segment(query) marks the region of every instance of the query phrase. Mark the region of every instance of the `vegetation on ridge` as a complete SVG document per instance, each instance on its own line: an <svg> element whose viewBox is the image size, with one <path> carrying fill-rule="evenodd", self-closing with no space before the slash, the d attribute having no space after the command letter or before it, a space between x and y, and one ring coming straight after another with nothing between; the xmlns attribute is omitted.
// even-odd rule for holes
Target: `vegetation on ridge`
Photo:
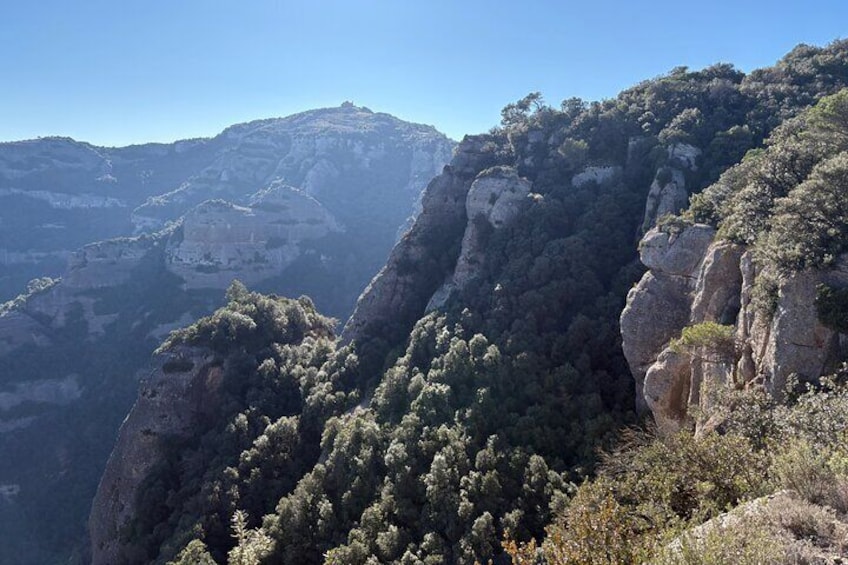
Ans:
<svg viewBox="0 0 848 565"><path fill-rule="evenodd" d="M722 421L722 433L710 432L694 437L688 430L665 438L640 432L624 433L619 447L605 456L595 479L580 485L562 515L547 528L547 538L540 544L505 543L515 563L586 564L610 565L644 563L705 565L731 562L746 565L765 563L817 563L822 552L840 555L848 545L848 437L848 373L844 367L837 375L823 381L823 388L796 390L785 404L778 404L763 392L755 390L724 393L716 410ZM760 507L726 528L720 524L700 538L692 536L692 529L741 504L775 492L788 492L790 508L762 500Z"/></svg>
<svg viewBox="0 0 848 565"><path fill-rule="evenodd" d="M778 435L757 435L733 426L725 435L652 439L637 435L629 447L614 448L617 430L635 423L632 381L621 352L618 319L628 287L643 273L634 256L648 191L659 169L678 165L669 147L688 142L704 150L694 169L686 172L687 186L696 191L714 182L785 119L799 115L805 106L848 85L848 42L821 49L797 48L775 67L745 75L726 64L691 73L683 68L628 90L615 99L589 104L570 99L554 110L534 95L505 110L503 126L486 135L480 163L512 167L534 184L518 222L486 233L477 278L438 310L425 315L411 327L336 349L327 337L285 341L301 334L277 331L274 316L258 319L264 297L248 293L179 338L226 353L233 408L212 429L202 430L195 443L174 451L141 497L158 501L153 520L140 524L130 535L145 541L151 562L203 560L278 563L468 563L507 560L499 541L506 534L516 562L536 562L536 547L520 543L550 533L541 550L552 563L628 563L646 552L656 552L670 536L787 481L767 448ZM769 407L754 420L811 441L804 431L819 423L790 407L780 413ZM621 166L621 174L605 182L571 183L586 165ZM597 454L602 447L614 453L598 465ZM825 477L843 477L828 461ZM239 516L234 539L230 529L233 516ZM595 472L598 479L573 487ZM786 413L786 422L768 420ZM243 342L231 336L253 336Z"/></svg>

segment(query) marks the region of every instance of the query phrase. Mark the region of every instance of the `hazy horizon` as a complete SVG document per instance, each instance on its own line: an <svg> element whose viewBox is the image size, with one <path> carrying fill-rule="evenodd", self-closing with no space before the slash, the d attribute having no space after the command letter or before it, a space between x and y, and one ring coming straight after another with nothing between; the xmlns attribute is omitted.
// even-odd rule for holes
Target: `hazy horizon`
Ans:
<svg viewBox="0 0 848 565"><path fill-rule="evenodd" d="M173 4L159 1L114 4L100 0L71 4L50 0L36 4L9 6L0 29L0 41L16 56L0 61L0 75L10 87L0 92L0 142L61 135L105 147L214 136L229 125L265 118L282 117L314 108L338 106L346 100L414 122L432 125L456 141L466 134L484 132L498 123L502 106L536 90L552 105L575 95L590 101L613 97L621 90L680 65L696 68L727 61L744 71L772 64L799 43L824 45L843 36L848 5L831 0L776 8L771 2L712 3L708 14L696 6L663 0L648 8L628 3L563 5L547 0L521 10L478 0L457 4L442 0L419 5L373 0L352 5L343 2L261 1L246 6L228 2L210 4L194 0Z"/></svg>

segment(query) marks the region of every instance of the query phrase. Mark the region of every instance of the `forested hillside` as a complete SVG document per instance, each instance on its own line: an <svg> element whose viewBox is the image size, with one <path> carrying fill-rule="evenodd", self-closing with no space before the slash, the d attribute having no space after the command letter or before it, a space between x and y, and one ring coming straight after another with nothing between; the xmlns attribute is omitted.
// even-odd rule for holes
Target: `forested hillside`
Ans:
<svg viewBox="0 0 848 565"><path fill-rule="evenodd" d="M155 400L141 396L122 431L117 450L141 450L157 463L141 482L125 486L111 480L122 467L114 453L90 519L94 562L221 563L441 563L508 562L501 540L542 539L547 524L556 523L544 548L550 563L636 563L636 552L656 547L634 543L617 553L599 551L613 540L652 533L651 543L664 540L666 523L681 529L704 520L762 490L738 476L765 464L744 439L635 441L633 449L648 443L648 454L619 447L614 462L599 465L598 450L621 446L621 428L638 425L647 405L622 351L619 321L628 291L646 271L637 258L638 239L659 220L666 230L682 229L697 220L718 223L727 237L760 241L772 259L799 267L825 265L843 251L841 199L817 188L830 185L842 149L835 145L822 154L792 149L808 138L791 133L806 108L848 86L848 41L822 48L799 46L773 67L745 74L724 63L696 71L680 68L626 90L614 99L590 103L571 98L555 109L534 94L504 108L502 125L485 135L466 137L446 171L431 182L423 198L423 211L364 294L340 341L330 340L308 302L265 297L233 286L228 307L169 338L153 382L166 386L170 374L200 387L223 407L215 418L196 417L172 434L144 428ZM728 466L703 477L690 462L728 452ZM757 174L792 172L804 170L781 188L750 182ZM823 223L809 223L809 203L821 198L834 206ZM535 547L506 544L518 562L531 562ZM689 196L711 185L682 219L664 218L688 206ZM845 94L821 102L812 116L826 116ZM821 236L810 250L795 246L809 231ZM630 504L629 521L602 520ZM600 486L575 487L600 468ZM605 495L609 482L624 476L621 489ZM667 476L641 473L652 467L672 469ZM805 425L790 412L785 429ZM180 362L190 355L203 356L204 364ZM754 221L733 222L738 214L753 214ZM212 368L223 384L209 385Z"/></svg>
<svg viewBox="0 0 848 565"><path fill-rule="evenodd" d="M774 130L763 149L749 152L741 163L725 172L717 182L693 198L691 207L642 239L642 257L651 270L631 293L621 322L624 341L638 340L640 331L634 322L639 310L656 311L656 282L669 277L673 257L688 252L701 262L692 279L685 319L669 328L660 352L655 351L640 390L659 428L659 434L624 432L617 448L604 457L597 478L578 487L568 508L551 525L541 549L550 562L581 563L833 563L843 556L848 538L848 474L845 435L848 428L848 349L845 337L848 319L846 172L848 90L840 90ZM518 559L531 559L538 546L510 546ZM704 244L693 243L695 230L712 235ZM666 292L667 309L676 309L674 292ZM630 346L630 358L639 358L638 348Z"/></svg>
<svg viewBox="0 0 848 565"><path fill-rule="evenodd" d="M140 235L91 242L66 254L67 264L60 278L42 277L21 288L16 299L0 304L0 490L0 527L5 547L0 562L18 565L66 562L82 545L89 508L117 432L138 391L139 377L149 371L150 355L172 329L190 324L223 304L226 287L236 277L260 289L310 295L329 317L349 317L359 294L380 267L415 210L426 182L443 168L455 144L430 126L414 124L349 104L233 126L212 140L112 149L49 139L0 144L0 246L39 256L86 242L85 238L132 234L134 219ZM31 268L11 261L0 267L0 276L24 277ZM109 197L121 205L96 206Z"/></svg>

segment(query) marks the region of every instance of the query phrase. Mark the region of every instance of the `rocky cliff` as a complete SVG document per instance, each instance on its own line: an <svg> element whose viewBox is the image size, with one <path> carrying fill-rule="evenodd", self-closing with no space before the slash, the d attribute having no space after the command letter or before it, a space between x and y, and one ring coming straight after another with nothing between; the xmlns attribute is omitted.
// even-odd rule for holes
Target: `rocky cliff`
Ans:
<svg viewBox="0 0 848 565"><path fill-rule="evenodd" d="M762 385L775 397L781 398L790 377L812 382L837 367L836 362L846 357L848 338L822 324L817 308L817 288L823 284L834 289L848 288L848 256L841 256L834 267L826 270L810 269L789 276L780 282L773 311L766 311L751 300L759 273L751 251L744 246L721 240L709 226L693 225L676 234L653 229L640 243L640 259L650 269L630 292L621 319L623 348L634 375L640 405L650 410L659 427L668 432L696 423L694 414L700 414L699 425L705 425L710 414L711 396L729 388ZM703 342L687 352L674 344L685 328L709 322L732 327L732 346L722 350L720 343Z"/></svg>
<svg viewBox="0 0 848 565"><path fill-rule="evenodd" d="M354 313L346 325L342 337L346 342L376 336L387 337L407 330L424 312L427 305L436 294L446 298L451 281L460 264L456 263L463 253L457 244L465 238L464 234L474 230L474 222L483 208L490 210L503 193L508 193L507 198L514 197L513 184L520 184L514 171L505 174L512 181L494 186L490 193L495 198L491 203L487 194L478 211L476 203L469 205L471 191L481 170L494 163L492 154L482 149L491 139L486 136L467 136L458 147L454 158L441 175L432 180L422 198L422 211L412 228L393 249L386 265L372 281L359 299ZM472 261L471 242L465 242L465 263Z"/></svg>
<svg viewBox="0 0 848 565"><path fill-rule="evenodd" d="M651 409L663 429L674 429L694 419L693 405L709 408L708 384L731 382L739 360L729 325L748 315L766 324L748 300L762 273L747 274L751 256L745 242L718 236L715 215L726 189L685 217L668 219L752 148L757 148L781 119L799 112L814 97L842 86L848 73L834 74L830 57L813 88L806 79L785 84L784 79L818 66L785 62L779 70L745 74L723 65L648 81L603 104L566 100L560 109L546 107L535 94L504 108L502 128L462 140L451 163L429 185L422 198L422 211L361 297L343 332L341 345L312 376L276 358L289 350L277 345L254 350L255 338L236 343L254 359L233 373L239 381L252 384L234 392L235 409L194 435L206 439L178 455L161 454L162 469L151 480L168 483L184 497L176 500L153 488L140 487L135 500L154 500L164 513L133 532L126 546L146 545L145 559L163 561L202 553L222 562L230 551L261 553L271 563L488 562L504 559L498 542L505 534L525 538L540 536L567 494L566 484L592 468L598 448L609 447L618 429L638 423L633 408ZM818 332L748 331L753 373L775 390L798 365L768 353L770 339L780 339L808 349ZM295 383L305 403L283 420L254 406L254 401L269 398L268 375ZM776 306L796 314L775 317L774 329L805 317L787 276ZM226 519L248 512L250 533L235 546ZM122 519L108 504L92 514L94 533ZM259 322L225 311L204 322L225 328ZM179 464L181 458L216 461L198 486L197 475ZM676 340L689 328L708 323L705 340ZM229 437L224 429L247 429L240 445L217 449ZM332 178L334 170L320 166L313 175ZM653 225L640 246L643 267L636 262L638 240ZM248 215L248 205L238 204L235 214ZM763 93L780 90L780 103Z"/></svg>
<svg viewBox="0 0 848 565"><path fill-rule="evenodd" d="M717 397L729 388L763 387L773 399L780 401L796 381L817 383L820 378L836 371L848 356L844 298L848 284L848 225L846 219L844 186L848 175L844 116L848 114L848 89L825 98L798 117L788 121L767 140L766 147L725 172L718 181L693 198L690 208L680 216L664 220L660 228L648 232L640 243L640 259L649 270L629 295L621 319L623 350L634 374L640 406L649 408L661 429L670 431L693 424L699 429L721 425L712 418Z"/></svg>
<svg viewBox="0 0 848 565"><path fill-rule="evenodd" d="M0 145L0 216L0 231L8 228L25 252L7 252L8 273L24 274L16 260L62 253L61 279L35 280L30 289L0 308L0 399L0 450L7 455L0 464L0 485L9 486L0 503L0 524L12 524L19 540L19 563L42 563L70 551L120 424L135 397L139 371L168 332L191 323L220 304L225 290L235 277L266 291L294 295L309 294L325 311L342 319L348 316L359 293L382 264L408 217L416 211L422 187L448 160L454 144L433 129L349 105L237 126L212 139L114 149L93 147L62 138ZM145 224L132 225L131 213L148 199L186 184L184 199L168 198L168 212ZM52 240L40 239L28 231L42 219L53 217ZM150 233L106 239L68 251L79 239L156 229ZM64 509L37 526L33 517L58 500ZM213 175L217 184L198 185L203 175ZM44 528L57 533L54 538L34 534ZM90 231L77 232L75 221Z"/></svg>
<svg viewBox="0 0 848 565"><path fill-rule="evenodd" d="M122 424L116 447L111 455L93 503L90 531L93 563L116 563L143 559L136 550L120 542L137 511L137 497L141 484L161 461L168 446L191 437L202 420L214 417L219 408L224 368L212 350L194 347L176 348L155 361L153 370L141 382L138 399L129 416Z"/></svg>
<svg viewBox="0 0 848 565"><path fill-rule="evenodd" d="M335 219L321 203L299 190L278 182L253 196L245 207L220 200L208 201L196 207L183 217L179 231L169 242L166 251L167 269L185 280L186 288L226 288L235 277L250 286L283 272L304 252L304 244L318 240L333 232L343 231Z"/></svg>
<svg viewBox="0 0 848 565"><path fill-rule="evenodd" d="M584 433L575 441L575 420L580 428L605 430L630 410L631 394L619 386L627 377L619 354L607 354L617 340L613 321L605 318L624 298L619 288L635 275L629 264L635 234L643 221L654 222L656 210L646 210L646 198L665 164L679 166L665 146L648 139L642 143L661 152L659 165L640 157L639 149L605 157L603 166L565 158L558 149L565 135L560 124L529 122L512 136L504 132L465 137L448 166L427 186L415 224L398 242L384 267L365 290L343 332L341 354L323 367L317 381L303 381L302 390L320 398L329 398L341 426L378 426L386 442L395 434L430 434L415 423L442 430L449 425L464 429L466 418L479 422L485 431L468 432L469 454L484 448L476 443L490 434L509 444L516 469L502 471L516 482L529 461L520 440L534 425L527 406L540 415L538 438L553 438L545 450L566 441L592 443ZM321 462L299 461L301 474L284 478L291 487L280 496L299 497L295 484L316 485L338 516L359 516L361 500L375 495L368 489L355 495L341 493L355 483L340 467L351 461L368 469L359 482L366 485L375 479L369 473L386 473L383 463L369 461L377 454L399 449L378 442L353 458L327 439L320 445ZM108 526L127 519L105 500L144 498L148 491L127 484L127 493L107 492L116 485L111 470L101 485L91 523L93 553L105 564L109 550L131 551L134 541L116 545ZM281 521L300 520L282 533L278 548L287 562L308 559L332 540L347 539L346 530L316 530L303 520L288 516ZM453 379L449 387L439 381L442 369L449 380L464 352L474 351L495 365L502 351L504 366L490 374L481 368L479 389ZM587 339L597 340L597 350L575 362L589 378L581 382L568 358ZM440 457L428 452L411 455L406 467L423 476ZM445 561L470 560L468 540L441 553ZM399 425L393 406L397 401L419 414ZM547 512L547 503L519 502L521 515ZM183 532L168 536L163 555L179 550ZM393 379L413 379L406 372L424 371L420 385L392 384ZM248 469L233 482L237 499L247 490ZM250 206L227 207L224 214L248 218ZM133 437L123 436L114 454L132 450ZM427 509L427 515L458 511L448 503ZM159 533L137 531L138 539L159 538ZM503 420L489 413L493 406L502 406ZM607 406L618 415L609 418L599 406ZM161 549L146 543L149 558ZM610 212L608 205L620 198L623 204ZM161 463L167 468L171 455L161 454ZM496 374L503 375L503 383L488 382ZM541 481L560 481L556 472ZM566 455L573 462L582 448ZM395 490L397 477L385 477ZM624 138L622 145L643 147ZM437 361L427 359L431 355L447 355ZM181 474L179 485L193 479ZM222 230L223 220L208 229ZM239 378L252 379L249 368ZM226 209L216 202L216 214ZM264 395L258 388L246 394ZM391 527L393 518L378 528ZM394 363L384 375L385 363ZM686 191L681 181L674 188ZM310 406L323 402L310 398ZM324 481L340 481L336 487Z"/></svg>

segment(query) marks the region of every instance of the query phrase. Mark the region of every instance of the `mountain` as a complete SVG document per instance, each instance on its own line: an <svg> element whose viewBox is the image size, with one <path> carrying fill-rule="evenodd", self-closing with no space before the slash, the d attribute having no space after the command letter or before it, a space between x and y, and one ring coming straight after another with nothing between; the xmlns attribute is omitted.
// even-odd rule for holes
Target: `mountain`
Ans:
<svg viewBox="0 0 848 565"><path fill-rule="evenodd" d="M789 134L810 107L831 108L848 84L848 41L822 48L799 46L772 67L745 74L724 63L693 72L681 67L599 103L570 99L554 110L535 93L504 108L502 127L462 140L447 168L427 185L418 217L360 298L340 337L334 338L312 302L265 296L234 284L223 309L169 336L123 427L95 498L89 523L93 563L465 563L510 561L504 550L532 562L537 548L523 543L550 534L540 551L577 563L643 562L632 555L643 532L665 537L743 500L745 479L757 474L767 456L733 435L707 434L702 442L692 437L701 403L690 384L727 382L727 363L708 369L727 348L730 322L752 351L740 359L740 383L778 403L788 357L814 381L839 356L840 328L832 322L827 334L810 319L810 284L830 284L820 299L841 305L843 282L836 270L815 274L794 293L791 272L779 269L760 293L776 304L774 327L747 308L752 273L742 245L759 238L773 242L759 264L786 253L789 264L821 268L840 264L845 224L838 207L844 184L829 184L823 157L842 158L839 144L825 157L796 147L775 140ZM682 439L627 441L621 430L653 416L665 434L684 428ZM813 230L804 202L823 202L837 210ZM808 233L816 236L810 265L796 256ZM673 337L686 357L671 365L663 346ZM768 228L773 210L780 219L781 230ZM830 198L809 183L835 187ZM834 308L816 312L822 326ZM720 431L735 421L730 418L711 427Z"/></svg>
<svg viewBox="0 0 848 565"><path fill-rule="evenodd" d="M3 182L15 183L1 195L3 242L37 261L28 266L6 265L12 279L49 266L37 258L61 257L65 265L61 278L38 277L16 298L0 306L0 480L0 530L4 541L1 563L65 562L83 537L85 517L117 431L148 368L151 353L171 330L191 323L222 305L224 291L235 277L263 290L310 295L325 312L343 319L351 313L357 296L378 270L417 207L423 185L447 162L455 144L429 126L406 123L391 116L346 104L340 107L234 126L213 139L116 149L98 148L68 140L47 139L2 145ZM125 235L96 241L71 252L66 250L90 238Z"/></svg>
<svg viewBox="0 0 848 565"><path fill-rule="evenodd" d="M396 235L399 225L416 211L414 203L423 187L449 158L452 144L430 127L407 123L390 116L346 103L342 107L314 110L283 118L260 120L230 127L214 138L115 148L99 147L67 138L49 138L0 144L0 258L0 299L13 298L30 278L61 275L73 251L91 242L117 237L154 233L205 200L221 198L238 205L247 205L254 194L276 183L293 186L326 205L338 223L360 238L359 227L367 226L368 236ZM350 189L368 184L367 193ZM369 171L381 170L379 177Z"/></svg>

